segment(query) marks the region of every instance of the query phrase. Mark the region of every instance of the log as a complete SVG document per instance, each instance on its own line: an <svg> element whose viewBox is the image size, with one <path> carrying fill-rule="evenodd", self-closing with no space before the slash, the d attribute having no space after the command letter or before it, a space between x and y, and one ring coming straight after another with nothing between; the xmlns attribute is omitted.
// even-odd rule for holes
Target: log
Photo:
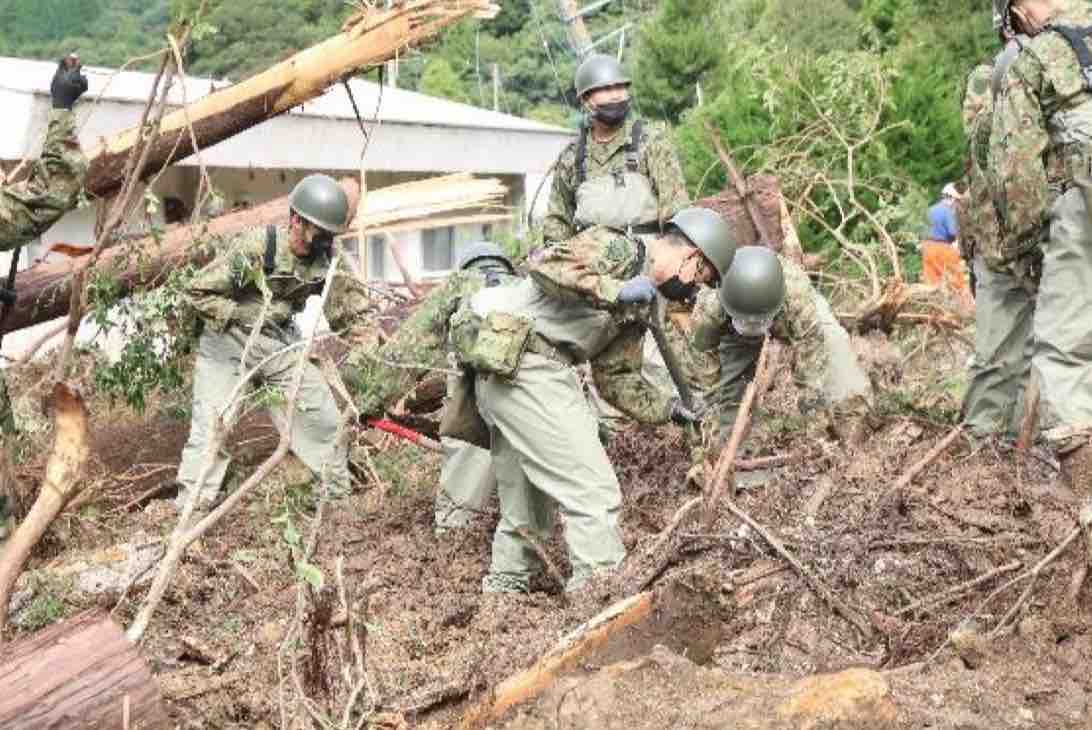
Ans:
<svg viewBox="0 0 1092 730"><path fill-rule="evenodd" d="M194 245L194 241L213 241L240 233L250 228L287 224L289 206L287 195L252 208L233 212L205 221L169 226L158 240L150 236L108 248L102 253L97 268L115 275L123 293L154 286L166 271L185 264L203 265L215 254L215 247ZM372 232L396 229L406 226L427 227L431 224L422 218L420 193L432 195L432 206L443 206L444 212L473 211L492 204L500 191L501 198L507 191L496 178L474 179L464 173L389 187L369 195L360 214L360 223ZM0 333L10 332L63 316L69 307L72 261L61 259L40 263L20 273L16 280L17 301L0 327ZM350 210L356 210L360 195L359 181L346 176L339 181L350 197ZM453 191L442 204L436 201L435 189L444 186ZM456 193L460 187L470 187L471 195ZM349 231L355 230L355 220L349 224ZM141 251L141 256L132 256L134 250Z"/></svg>
<svg viewBox="0 0 1092 730"><path fill-rule="evenodd" d="M63 728L67 730L102 730L108 728L138 728L149 730L174 727L163 704L158 685L135 645L126 639L121 629L102 610L93 610L49 627L33 635L7 645L0 663L0 726L6 730L41 730L45 728Z"/></svg>
<svg viewBox="0 0 1092 730"><path fill-rule="evenodd" d="M165 116L141 176L145 178L195 152L189 129L191 124L198 148L205 149L319 96L328 88L349 74L390 61L407 49L433 37L443 29L470 15L488 14L498 9L488 0L412 0L391 9L370 8L355 15L346 22L342 33L307 49L242 82L217 91ZM133 127L99 145L88 154L90 164L86 184L87 190L97 196L109 196L121 186L129 154L140 138L141 130Z"/></svg>
<svg viewBox="0 0 1092 730"><path fill-rule="evenodd" d="M53 389L52 403L54 414L54 443L46 465L45 476L37 498L29 513L5 545L0 556L0 644L7 621L10 596L16 580L22 572L33 548L68 502L85 484L83 477L90 452L88 433L88 414L84 401L78 392L63 383L57 383ZM1 722L0 727L8 727Z"/></svg>

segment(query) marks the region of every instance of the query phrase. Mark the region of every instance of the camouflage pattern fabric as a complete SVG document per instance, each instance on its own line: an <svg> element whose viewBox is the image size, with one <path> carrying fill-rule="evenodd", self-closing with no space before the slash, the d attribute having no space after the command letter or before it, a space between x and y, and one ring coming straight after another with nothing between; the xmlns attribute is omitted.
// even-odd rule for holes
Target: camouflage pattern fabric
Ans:
<svg viewBox="0 0 1092 730"><path fill-rule="evenodd" d="M689 205L689 198L681 168L671 140L670 132L665 125L645 122L638 169L650 182L659 204L659 219L661 223L669 219L679 210ZM544 239L547 244L569 240L578 233L575 221L577 203L578 175L576 155L578 142L574 141L561 154L555 168L547 214L544 223ZM610 141L599 144L589 133L587 142L586 163L586 179L590 180L626 171L624 148L631 138L634 120L630 119Z"/></svg>
<svg viewBox="0 0 1092 730"><path fill-rule="evenodd" d="M288 241L288 228L277 228L277 244L274 269L268 276L264 273L263 264L266 245L266 227L259 227L241 233L222 244L225 252L199 272L188 288L187 297L207 327L215 331L225 331L230 325L237 325L248 331L257 321L264 305L263 288L268 287L272 299L263 324L269 330L290 328L293 316L303 310L309 297L321 293L331 260L326 252L315 253L306 258L297 257L291 250ZM368 291L342 261L336 274L323 314L334 331L360 325L362 318L372 307Z"/></svg>
<svg viewBox="0 0 1092 730"><path fill-rule="evenodd" d="M1003 80L996 102L990 146L990 177L1002 226L1002 252L1008 259L1042 246L1042 272L1033 320L1032 376L1038 380L1041 393L1039 426L1048 443L1059 451L1068 448L1074 436L1084 440L1092 429L1092 400L1086 387L1092 378L1092 332L1086 321L1092 308L1092 229L1086 197L1092 153L1092 95L1087 90L1075 52L1059 33L1047 30L1028 40ZM1092 23L1092 8L1086 3L1069 5L1051 20L1053 26L1083 27Z"/></svg>
<svg viewBox="0 0 1092 730"><path fill-rule="evenodd" d="M29 177L25 180L0 188L0 251L11 250L40 236L64 214L76 207L86 174L88 163L79 146L75 133L75 114L66 110L52 110L50 114L45 142L41 156L31 165Z"/></svg>
<svg viewBox="0 0 1092 730"><path fill-rule="evenodd" d="M976 255L980 255L992 266L1003 266L1000 248L1000 229L987 173L989 164L989 143L993 112L993 99L990 84L994 68L986 63L976 67L969 75L963 105L963 125L968 144L966 167L967 173L967 193L959 205L960 242L963 258L970 262Z"/></svg>
<svg viewBox="0 0 1092 730"><path fill-rule="evenodd" d="M850 345L849 335L835 318L826 299L814 289L804 270L790 260L780 257L785 275L786 292L784 305L774 321L771 335L792 345L792 370L795 382L802 391L801 410L818 409L847 410L854 411L866 409L872 398L871 384ZM745 337L735 333L714 289L705 288L700 293L694 310L693 345L698 351L719 353L721 370L718 381L705 400L714 410L722 426L730 427L734 421L748 381L752 378L761 349L762 339Z"/></svg>
<svg viewBox="0 0 1092 730"><path fill-rule="evenodd" d="M0 373L0 435L7 437L17 434L14 418L14 414L5 379L1 370Z"/></svg>
<svg viewBox="0 0 1092 730"><path fill-rule="evenodd" d="M989 148L990 176L996 207L1001 220L1001 254L1007 261L1038 247L1048 224L1051 205L1079 171L1087 172L1090 158L1087 140L1092 136L1092 96L1085 89L1085 82L1072 47L1059 33L1044 31L1027 42L1004 78L996 102ZM1053 25L1082 27L1092 23L1092 9L1084 3L1054 18Z"/></svg>

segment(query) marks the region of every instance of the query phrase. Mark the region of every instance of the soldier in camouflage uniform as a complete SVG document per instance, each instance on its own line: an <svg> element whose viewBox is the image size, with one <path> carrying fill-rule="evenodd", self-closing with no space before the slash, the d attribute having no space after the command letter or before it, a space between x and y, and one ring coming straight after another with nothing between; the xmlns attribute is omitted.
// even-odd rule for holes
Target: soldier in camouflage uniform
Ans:
<svg viewBox="0 0 1092 730"><path fill-rule="evenodd" d="M659 234L664 223L690 203L679 162L666 127L629 118L629 80L614 57L597 54L584 61L576 72L575 83L577 94L590 120L582 126L579 138L563 151L555 167L548 212L544 224L544 237L547 244L565 241L591 225L606 225L640 234Z"/></svg>
<svg viewBox="0 0 1092 730"><path fill-rule="evenodd" d="M87 161L80 148L75 132L76 122L72 109L76 101L87 89L87 80L82 74L78 58L74 55L61 60L51 85L52 106L42 153L32 166L26 179L9 185L0 186L0 251L9 251L30 242L46 231L64 214L76 207L87 170ZM14 433L14 422L4 380L0 375L0 433ZM0 281L0 304L6 307L14 304L16 293L3 288L5 282Z"/></svg>
<svg viewBox="0 0 1092 730"><path fill-rule="evenodd" d="M71 55L60 61L51 84L51 109L42 154L30 167L28 178L12 184L0 186L0 251L10 251L30 242L42 234L67 212L76 207L87 171L87 161L80 148L76 135L76 121L73 106L88 87L77 56ZM16 423L5 380L0 370L0 445L16 432ZM16 293L5 288L6 281L0 280L0 306L6 308L15 305ZM6 507L0 495L0 534L6 531Z"/></svg>
<svg viewBox="0 0 1092 730"><path fill-rule="evenodd" d="M872 385L852 349L849 335L835 317L827 300L814 289L805 271L793 262L762 246L741 247L719 290L705 289L699 295L694 311L693 344L698 351L718 351L720 360L719 379L705 400L719 418L720 431L713 442L722 441L729 435L749 380L753 377L766 332L792 346L792 369L796 383L804 392L801 398L801 410L820 409L829 412L828 425L840 432L845 431L859 440L872 399Z"/></svg>
<svg viewBox="0 0 1092 730"><path fill-rule="evenodd" d="M435 525L438 534L450 529L465 527L483 508L488 498L496 489L496 477L489 450L454 437L442 436L443 460L435 508ZM451 290L443 287L430 296L450 301L471 295L484 286L494 286L514 282L516 273L512 262L497 245L482 241L470 247L460 260L458 269L472 275ZM405 342L399 337L381 350L380 359L405 362L410 359L402 352L395 351L397 342ZM408 323L400 332L433 331L438 329L428 323ZM457 376L449 376L449 401L458 387ZM428 311L439 311L434 307L428 307Z"/></svg>
<svg viewBox="0 0 1092 730"><path fill-rule="evenodd" d="M487 435L497 475L501 517L494 539L492 565L482 585L486 592L526 591L540 558L527 537L548 538L554 504L563 512L572 573L566 589L577 589L595 572L617 565L625 555L618 526L621 497L618 482L597 434L597 422L584 396L574 365L589 362L601 396L632 418L649 423L694 423L696 416L640 375L649 304L658 292L675 301L688 298L697 284L715 281L730 264L735 240L730 226L712 211L689 209L674 216L667 235L644 242L615 228L597 226L551 248L530 268L529 278L516 284L482 289L453 306L450 302L430 315L431 330L407 335L416 345L406 349L415 370L435 359L434 353L449 333L461 364L472 376L474 408ZM363 353L352 358L358 372L347 374L362 414L376 414L388 407L404 389L389 385L401 363Z"/></svg>
<svg viewBox="0 0 1092 730"><path fill-rule="evenodd" d="M1040 252L1037 248L1017 261L1006 261L1001 254L999 225L988 174L988 154L994 107L992 78L1002 78L1019 50L1018 42L1014 39L992 64L980 64L968 76L963 103L963 125L968 144L967 163L967 194L960 208L961 245L963 256L973 268L976 281L976 323L975 356L970 369L970 383L963 402L963 423L976 435L1002 434L1014 437L1019 430L1024 408L1024 397L1031 367L1032 342L1031 333L1038 281L1035 275Z"/></svg>
<svg viewBox="0 0 1092 730"><path fill-rule="evenodd" d="M199 316L203 330L199 341L194 378L194 397L189 437L182 453L177 480L184 489L175 504L181 509L211 458L214 465L199 494L198 509L206 509L216 502L231 459L225 451L208 454L214 420L224 407L238 408L227 401L243 374L257 367L259 380L286 393L297 369L299 348L285 350L300 339L292 317L304 308L309 297L321 293L332 258L333 234L343 228L348 216L348 198L340 186L326 175L310 175L297 184L290 197L289 227L252 229L227 242L225 252L200 272L187 289L187 297ZM320 487L333 497L350 491L346 445L336 438L340 414L330 388L316 365L305 363L291 438L291 450L320 478ZM337 272L323 313L333 329L356 323L370 308L368 293L344 265ZM260 327L244 363L242 359L255 327Z"/></svg>
<svg viewBox="0 0 1092 730"><path fill-rule="evenodd" d="M1007 262L1042 248L1042 269L1033 322L1032 376L1037 380L1041 395L1039 424L1043 438L1058 454L1065 472L1077 491L1092 494L1092 448L1087 444L1092 428L1092 327L1087 323L1092 306L1092 229L1090 197L1092 190L1092 97L1088 81L1092 69L1082 67L1081 58L1089 55L1085 30L1092 22L1092 5L1056 0L994 0L1000 26L1030 36L1002 80L996 101L989 151L990 176L1001 227L1000 253Z"/></svg>

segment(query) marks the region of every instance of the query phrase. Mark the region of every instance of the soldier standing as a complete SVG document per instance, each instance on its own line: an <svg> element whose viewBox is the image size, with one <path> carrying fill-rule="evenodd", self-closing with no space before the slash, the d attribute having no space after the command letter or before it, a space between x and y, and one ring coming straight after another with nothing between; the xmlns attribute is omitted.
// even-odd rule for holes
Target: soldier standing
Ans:
<svg viewBox="0 0 1092 730"><path fill-rule="evenodd" d="M194 375L192 419L176 479L184 489L176 503L180 510L189 491L198 487L197 482L210 457L214 465L199 493L198 508L204 510L216 503L230 462L227 452L208 454L214 420L222 408L238 406L227 402L241 375L257 367L260 381L286 391L299 361L299 352L289 346L301 339L292 318L305 307L308 297L320 293L333 256L333 235L343 229L348 219L348 198L338 182L325 175L309 175L296 185L289 198L290 214L288 228L271 226L243 232L227 243L227 251L203 269L188 287L187 297L197 312L203 330L199 341ZM340 415L332 393L317 366L306 362L291 439L291 450L319 477L320 487L333 497L347 493L350 487L345 441L336 439ZM344 266L336 274L324 313L332 329L353 323L369 309L370 300L362 286ZM242 357L253 334L253 344L244 363Z"/></svg>
<svg viewBox="0 0 1092 730"><path fill-rule="evenodd" d="M1025 406L1024 397L1031 368L1032 346L1032 327L1042 254L1038 245L1014 260L1007 260L1001 250L1001 233L988 172L988 155L994 108L994 78L1000 83L1019 52L1021 41L1013 38L992 64L982 64L973 69L967 80L963 103L963 123L968 145L966 166L968 189L960 214L962 252L975 274L976 288L976 320L975 355L970 370L970 381L962 407L963 422L975 434L981 436L997 434L1015 438L1019 431Z"/></svg>
<svg viewBox="0 0 1092 730"><path fill-rule="evenodd" d="M78 56L72 53L60 61L51 84L51 109L42 154L30 168L28 177L24 180L0 187L0 252L16 249L41 235L66 213L76 207L83 186L88 164L76 138L74 104L88 87ZM0 370L0 444L7 442L17 431L12 407L4 377ZM0 306L5 311L16 303L16 292L5 288L6 281L0 281ZM6 531L6 505L0 495L0 538Z"/></svg>
<svg viewBox="0 0 1092 730"><path fill-rule="evenodd" d="M574 366L589 362L598 390L607 401L633 419L649 423L694 423L697 416L641 376L642 342L647 328L648 306L658 293L674 301L690 298L698 284L716 282L731 264L736 239L729 225L712 211L688 208L671 219L667 234L645 241L618 229L598 225L548 249L521 283L483 289L455 305L447 303L437 314L451 316L442 327L438 316L428 331L398 333L412 342L403 349L416 363L430 362L424 350L436 350L449 334L472 391L473 408L488 440L497 476L501 516L494 538L491 570L482 582L485 592L525 592L540 558L527 537L548 538L555 504L564 515L572 573L566 589L578 589L592 574L619 564L625 553L618 527L621 497L617 479L597 435L597 422L585 398ZM399 397L386 383L400 363L358 352L351 360L357 372L346 374L363 415L379 414Z"/></svg>
<svg viewBox="0 0 1092 730"><path fill-rule="evenodd" d="M1065 475L1079 494L1092 494L1092 394L1087 387L1092 380L1092 327L1087 326L1088 313L1092 310L1092 197L1092 89L1092 60L1087 39L1092 10L1086 3L1070 3L1059 0L995 0L994 7L1000 25L1009 35L1024 34L1030 37L1004 76L996 100L989 151L990 175L1001 228L1001 253L1003 260L1015 260L1042 250L1042 269L1033 319L1034 348L1030 367L1041 391L1039 422L1042 436L1059 457Z"/></svg>

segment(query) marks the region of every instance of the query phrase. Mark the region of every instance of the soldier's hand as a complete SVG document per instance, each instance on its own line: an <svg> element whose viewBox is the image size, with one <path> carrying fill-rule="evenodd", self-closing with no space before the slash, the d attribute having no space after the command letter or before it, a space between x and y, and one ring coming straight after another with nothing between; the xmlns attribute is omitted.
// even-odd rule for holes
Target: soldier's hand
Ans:
<svg viewBox="0 0 1092 730"><path fill-rule="evenodd" d="M640 275L632 278L625 282L619 292L617 299L618 303L623 304L650 303L656 295L656 287L652 280L646 275Z"/></svg>
<svg viewBox="0 0 1092 730"><path fill-rule="evenodd" d="M674 398L671 403L670 420L676 424L684 426L692 425L700 423L701 417L699 414L685 406L679 398Z"/></svg>
<svg viewBox="0 0 1092 730"><path fill-rule="evenodd" d="M17 296L16 291L0 286L0 304L7 306L13 306L17 300Z"/></svg>
<svg viewBox="0 0 1092 730"><path fill-rule="evenodd" d="M88 80L81 72L82 67L77 56L72 54L60 60L51 84L52 105L54 109L60 109L71 110L77 99L88 89Z"/></svg>

